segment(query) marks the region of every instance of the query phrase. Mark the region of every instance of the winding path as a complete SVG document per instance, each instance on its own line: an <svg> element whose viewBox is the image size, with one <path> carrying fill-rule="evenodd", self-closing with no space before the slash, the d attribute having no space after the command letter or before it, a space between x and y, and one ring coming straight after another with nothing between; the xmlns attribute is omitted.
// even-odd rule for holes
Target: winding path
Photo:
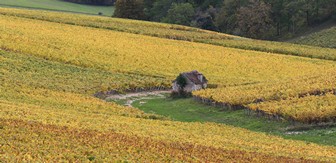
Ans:
<svg viewBox="0 0 336 163"><path fill-rule="evenodd" d="M143 99L149 100L147 99L161 98L165 98L165 95L162 94L169 93L172 91L149 91L147 92L140 92L124 94L120 94L108 96L105 100L124 100L128 99L125 104L125 106L133 107L132 104L134 102L140 100L145 100ZM152 97L147 97L150 96ZM132 99L135 98L137 99Z"/></svg>

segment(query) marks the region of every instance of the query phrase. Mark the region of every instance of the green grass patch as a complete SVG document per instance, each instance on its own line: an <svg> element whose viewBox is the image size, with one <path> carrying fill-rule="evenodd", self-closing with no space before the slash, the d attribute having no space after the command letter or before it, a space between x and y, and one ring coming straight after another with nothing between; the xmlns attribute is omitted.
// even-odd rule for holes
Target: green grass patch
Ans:
<svg viewBox="0 0 336 163"><path fill-rule="evenodd" d="M0 6L16 7L21 8L40 9L47 10L60 11L71 12L88 14L92 14L97 15L100 11L103 15L108 16L112 16L112 15L114 11L114 7L112 6L100 6L86 5L67 2L60 0L0 0Z"/></svg>
<svg viewBox="0 0 336 163"><path fill-rule="evenodd" d="M152 113L161 115L169 117L173 120L185 122L210 122L221 123L234 126L248 129L253 131L262 132L283 137L289 139L291 139L307 141L307 143L312 142L325 145L331 145L336 146L336 127L332 127L325 129L297 130L293 131L289 131L286 129L293 126L288 122L278 122L273 120L269 120L266 118L262 118L245 114L244 110L237 110L235 111L222 109L204 105L196 102L192 98L182 99L174 99L166 98L164 99L160 99L140 100L133 103L133 106L137 107L147 113ZM140 104L141 101L146 103Z"/></svg>

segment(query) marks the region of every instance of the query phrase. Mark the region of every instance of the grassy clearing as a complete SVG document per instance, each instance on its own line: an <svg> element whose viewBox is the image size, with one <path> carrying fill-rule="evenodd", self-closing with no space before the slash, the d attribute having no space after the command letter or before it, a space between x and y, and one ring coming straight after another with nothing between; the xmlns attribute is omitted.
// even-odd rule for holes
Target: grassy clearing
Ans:
<svg viewBox="0 0 336 163"><path fill-rule="evenodd" d="M0 0L0 6L17 7L22 8L39 9L50 10L61 11L72 12L89 14L93 14L95 15L99 13L99 12L104 13L102 14L106 16L110 16L113 14L114 8L113 6L99 6L85 5L73 3L65 2L61 0Z"/></svg>
<svg viewBox="0 0 336 163"><path fill-rule="evenodd" d="M265 118L260 118L252 116L245 114L243 110L232 111L228 110L224 110L201 104L198 103L189 98L187 99L176 99L164 98L166 99L161 99L139 100L133 103L134 106L139 108L147 113L152 113L166 116L173 120L185 122L210 122L221 123L247 129L254 131L267 133L283 137L288 139L301 140L320 144L336 146L336 127L333 127L325 129L319 128L320 129L302 130L298 130L290 131L286 128L292 127L290 123L286 122L281 122L271 121ZM140 104L141 101L146 103Z"/></svg>

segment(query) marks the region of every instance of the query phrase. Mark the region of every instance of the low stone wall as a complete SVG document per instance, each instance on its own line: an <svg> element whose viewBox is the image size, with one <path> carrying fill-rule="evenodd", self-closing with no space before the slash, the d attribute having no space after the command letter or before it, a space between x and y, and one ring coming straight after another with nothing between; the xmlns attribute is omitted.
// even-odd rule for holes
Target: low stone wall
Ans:
<svg viewBox="0 0 336 163"><path fill-rule="evenodd" d="M294 123L296 122L292 119L283 117L282 115L276 114L270 114L265 112L261 110L252 110L248 108L246 110L245 108L245 113L248 115L254 116L267 118L267 119L271 120L280 121L284 121L286 120L292 123Z"/></svg>
<svg viewBox="0 0 336 163"><path fill-rule="evenodd" d="M204 98L197 96L193 96L193 99L198 102L208 105L221 108L232 110L235 110L248 109L248 108L242 105L233 105L226 103L218 102L210 99Z"/></svg>
<svg viewBox="0 0 336 163"><path fill-rule="evenodd" d="M305 93L303 93L299 94L299 98L305 97L310 95L319 96L324 95L328 93L332 93L332 94L336 95L336 89L330 89L328 90L316 90Z"/></svg>
<svg viewBox="0 0 336 163"><path fill-rule="evenodd" d="M244 110L245 114L252 116L260 117L264 117L269 119L270 120L280 121L289 120L280 115L277 115L269 114L261 110L257 110L255 111L243 105L233 105L226 103L218 102L210 99L204 98L197 96L193 96L193 99L198 102L215 107L231 110Z"/></svg>

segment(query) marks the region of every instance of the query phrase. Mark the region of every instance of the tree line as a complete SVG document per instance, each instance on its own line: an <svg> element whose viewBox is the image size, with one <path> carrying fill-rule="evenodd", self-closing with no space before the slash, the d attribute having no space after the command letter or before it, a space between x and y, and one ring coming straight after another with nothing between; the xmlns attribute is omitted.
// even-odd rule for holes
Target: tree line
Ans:
<svg viewBox="0 0 336 163"><path fill-rule="evenodd" d="M116 0L115 5L116 8L113 16L117 17L153 21L184 25L243 36L252 38L265 39L272 39L289 37L309 27L328 21L336 21L336 0Z"/></svg>

